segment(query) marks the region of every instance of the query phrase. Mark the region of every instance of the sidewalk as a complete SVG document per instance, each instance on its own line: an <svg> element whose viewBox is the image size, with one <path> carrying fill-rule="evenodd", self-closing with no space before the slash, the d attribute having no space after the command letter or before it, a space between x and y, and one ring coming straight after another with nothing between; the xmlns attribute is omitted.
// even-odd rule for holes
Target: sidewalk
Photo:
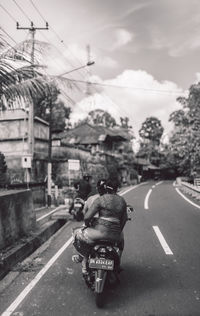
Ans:
<svg viewBox="0 0 200 316"><path fill-rule="evenodd" d="M54 206L50 207L46 207L35 210L36 214L36 230L30 233L30 235L22 238L14 244L0 252L0 281L18 262L22 261L32 253L45 242L65 224L71 217L68 212L67 205L61 205L58 207Z"/></svg>

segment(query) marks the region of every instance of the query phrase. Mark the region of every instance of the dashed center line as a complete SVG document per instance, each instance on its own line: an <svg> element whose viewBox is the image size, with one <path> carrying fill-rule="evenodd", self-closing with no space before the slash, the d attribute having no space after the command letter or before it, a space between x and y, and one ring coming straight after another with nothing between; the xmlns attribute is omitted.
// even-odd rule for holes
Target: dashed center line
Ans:
<svg viewBox="0 0 200 316"><path fill-rule="evenodd" d="M154 231L157 236L160 243L162 247L166 254L167 255L173 255L173 253L167 243L158 226L153 226Z"/></svg>

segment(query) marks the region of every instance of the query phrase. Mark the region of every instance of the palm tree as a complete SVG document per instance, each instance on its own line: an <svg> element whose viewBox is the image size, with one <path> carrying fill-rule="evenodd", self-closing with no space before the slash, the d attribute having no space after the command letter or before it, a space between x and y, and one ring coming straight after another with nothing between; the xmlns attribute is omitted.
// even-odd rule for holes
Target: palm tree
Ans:
<svg viewBox="0 0 200 316"><path fill-rule="evenodd" d="M18 100L20 108L20 102L23 98L33 100L34 96L43 95L55 84L47 75L41 74L38 70L38 65L32 65L25 55L21 52L13 48L13 58L9 57L9 54L6 54L10 48L6 45L4 41L2 36L0 34L0 47L1 51L0 56L0 109L3 110L8 109L13 107L13 101Z"/></svg>

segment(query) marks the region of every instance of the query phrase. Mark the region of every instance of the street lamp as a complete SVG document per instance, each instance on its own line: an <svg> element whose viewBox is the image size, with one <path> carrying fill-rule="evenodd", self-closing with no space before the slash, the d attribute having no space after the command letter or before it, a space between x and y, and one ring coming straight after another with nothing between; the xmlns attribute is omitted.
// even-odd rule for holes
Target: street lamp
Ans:
<svg viewBox="0 0 200 316"><path fill-rule="evenodd" d="M96 63L93 61L88 61L87 64L84 65L77 68L73 69L69 71L67 71L59 75L59 77L70 73L76 71L80 69L94 65Z"/></svg>
<svg viewBox="0 0 200 316"><path fill-rule="evenodd" d="M48 207L50 207L52 198L51 195L52 177L52 164L51 160L52 150L52 125L52 102L50 102L50 111L49 130L49 141L48 154L48 158L47 183L47 192L48 190L47 197L47 203ZM88 61L87 64L63 73L58 76L60 77L64 75L72 72L76 71L80 69L94 65L96 63L93 61Z"/></svg>

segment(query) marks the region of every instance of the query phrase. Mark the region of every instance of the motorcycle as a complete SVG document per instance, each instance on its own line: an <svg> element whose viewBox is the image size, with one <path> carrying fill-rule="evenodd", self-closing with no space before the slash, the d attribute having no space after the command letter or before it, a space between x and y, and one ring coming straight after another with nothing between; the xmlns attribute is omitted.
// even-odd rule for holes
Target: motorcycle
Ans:
<svg viewBox="0 0 200 316"><path fill-rule="evenodd" d="M119 283L119 273L121 272L120 265L121 252L120 241L116 242L117 241L104 240L100 240L90 247L90 249L85 249L85 254L87 258L87 274L83 274L83 277L87 286L95 293L95 298L96 306L100 308L104 306L104 291L106 287L115 285ZM78 251L79 246L82 250L84 246L79 239L77 240L74 229L73 235L74 239L73 244ZM127 207L127 212L128 216L127 220L131 220L130 214L135 210L129 205ZM81 229L87 228L85 225Z"/></svg>
<svg viewBox="0 0 200 316"><path fill-rule="evenodd" d="M82 198L77 197L77 198L74 199L74 203L73 208L70 213L72 214L74 219L78 221L82 221L84 217L83 212L83 210L85 202Z"/></svg>

